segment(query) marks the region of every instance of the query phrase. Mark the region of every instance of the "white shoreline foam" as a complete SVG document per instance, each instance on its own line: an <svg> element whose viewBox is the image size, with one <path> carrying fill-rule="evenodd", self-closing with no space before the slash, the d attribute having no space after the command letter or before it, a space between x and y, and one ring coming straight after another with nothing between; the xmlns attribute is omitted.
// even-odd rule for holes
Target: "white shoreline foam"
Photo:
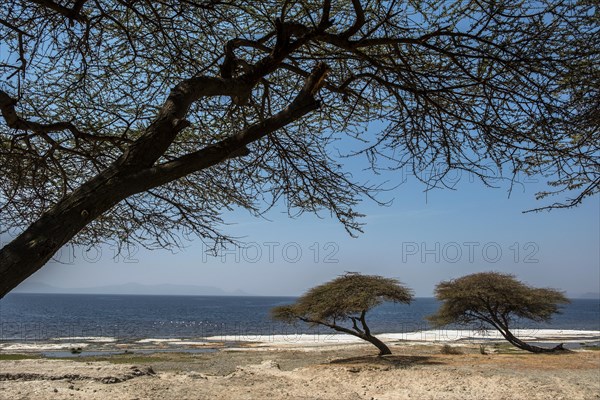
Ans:
<svg viewBox="0 0 600 400"><path fill-rule="evenodd" d="M269 335L230 335L214 336L205 338L210 341L219 341L262 344L267 345L287 345L291 344L302 345L329 345L359 343L364 343L360 338L346 334L338 334L317 333L311 334ZM440 342L473 341L505 340L499 332L490 330L486 331L462 330L427 330L414 332L398 333L384 333L375 335L382 340L390 342L398 341L415 342ZM524 340L534 341L538 340L545 341L579 342L600 340L600 331L541 329L514 329L513 334Z"/></svg>
<svg viewBox="0 0 600 400"><path fill-rule="evenodd" d="M215 344L213 343L212 343L204 341L188 341L182 340L180 341L175 341L169 342L169 344L181 346L189 345L192 346L211 346Z"/></svg>
<svg viewBox="0 0 600 400"><path fill-rule="evenodd" d="M68 340L72 341L73 340L89 342L100 343L110 343L115 342L118 340L116 338L112 337L101 337L87 336L84 336L80 337L73 337L59 338L61 337L49 339L55 341L63 341Z"/></svg>
<svg viewBox="0 0 600 400"><path fill-rule="evenodd" d="M288 348L292 345L305 348L314 347L363 343L364 341L352 335L321 332L309 333L311 334L231 335L219 335L207 337L186 339L178 338L146 338L133 341L123 340L123 344L130 344L170 346L199 346L214 347L217 343L226 342L252 345L256 347L275 347L280 346ZM375 336L390 344L447 343L479 343L487 341L503 341L504 339L498 331L492 330L483 331L473 330L449 330L440 329L398 333L382 333ZM79 347L85 348L95 344L106 346L110 346L119 339L111 337L73 337L69 338L58 338L47 341L21 341L16 340L0 341L0 351L43 351L62 350ZM515 329L512 334L526 341L549 341L565 343L582 343L600 341L600 331L586 330L546 329ZM116 344L117 348L122 345Z"/></svg>
<svg viewBox="0 0 600 400"><path fill-rule="evenodd" d="M146 339L137 340L136 343L162 343L173 342L182 341L182 339L168 338L170 339L150 338L144 338Z"/></svg>
<svg viewBox="0 0 600 400"><path fill-rule="evenodd" d="M90 345L87 343L63 343L59 344L47 343L20 343L4 344L0 343L0 350L5 351L45 351L64 350L68 350L72 348L85 348Z"/></svg>

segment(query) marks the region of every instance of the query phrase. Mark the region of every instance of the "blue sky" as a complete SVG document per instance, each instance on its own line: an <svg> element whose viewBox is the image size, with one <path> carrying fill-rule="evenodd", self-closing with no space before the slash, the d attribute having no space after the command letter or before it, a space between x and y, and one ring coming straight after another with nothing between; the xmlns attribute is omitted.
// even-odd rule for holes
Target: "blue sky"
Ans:
<svg viewBox="0 0 600 400"><path fill-rule="evenodd" d="M489 270L513 273L523 280L533 285L559 288L571 295L600 291L600 200L597 195L575 209L523 214L522 211L546 204L535 200L534 194L544 186L531 178L516 186L509 198L506 184L498 189L487 188L467 176L462 176L455 190L436 190L424 193L424 186L409 176L406 182L392 192L383 195L382 200L394 199L392 206L384 207L366 201L361 204L360 211L366 214L364 233L357 238L350 238L340 224L324 213L321 219L309 214L292 219L280 208L268 213L269 220L253 218L241 210L227 214L224 219L232 224L223 228L225 232L242 238L248 247L244 249L231 248L216 257L206 256L204 245L198 240L187 243L186 248L174 254L168 251L140 251L126 260L113 258L113 250L107 247L99 254L75 248L73 261L66 264L50 263L28 280L66 288L112 285L134 282L146 285L163 284L213 286L229 291L239 290L256 295L299 295L307 289L347 271L352 271L396 277L414 289L417 296L431 296L436 282L474 272ZM65 253L62 261L69 261Z"/></svg>
<svg viewBox="0 0 600 400"><path fill-rule="evenodd" d="M391 206L381 207L366 200L358 210L366 214L364 234L351 239L339 223L325 213L319 218L309 214L293 219L280 207L272 210L265 219L254 218L240 210L223 216L231 225L223 227L224 232L240 237L250 246L246 249L232 249L216 257L207 256L201 240L186 243L187 247L178 252L141 250L127 259L113 257L114 249L103 247L100 254L80 248L74 249L73 259L64 251L58 257L67 263L50 262L27 281L63 288L79 288L112 285L133 282L148 285L163 284L213 286L229 291L241 290L255 295L297 295L346 271L352 271L396 277L414 289L418 296L431 296L435 284L440 281L479 271L493 270L513 273L531 285L555 287L574 295L600 291L600 196L589 198L580 206L573 209L523 214L522 211L547 204L550 200L535 201L535 193L545 187L542 182L527 178L515 187L509 199L507 184L492 190L468 176L462 176L455 190L434 190L425 194L423 185L409 176L407 181L392 192L383 194L382 200L394 199ZM397 172L381 178L397 183L403 179ZM347 166L358 171L361 163L352 161Z"/></svg>
<svg viewBox="0 0 600 400"><path fill-rule="evenodd" d="M543 188L543 183L530 179L515 187L509 199L506 184L497 189L486 188L479 182L463 175L455 190L436 190L424 193L424 186L412 177L392 192L382 195L382 200L395 199L390 207L381 207L367 201L361 204L360 211L365 214L365 233L356 238L350 238L341 225L324 213L321 219L309 214L291 220L280 206L267 215L270 220L256 219L241 210L227 214L224 219L232 224L223 228L224 232L240 237L249 245L248 249L232 249L217 257L206 256L202 242L198 240L187 243L187 247L178 252L141 250L126 260L122 257L115 260L112 248L104 247L100 254L76 247L73 260L64 253L58 257L67 263L50 262L27 281L63 288L76 288L111 285L133 282L149 285L165 283L187 285L213 286L229 291L240 290L255 295L297 295L346 271L352 271L396 277L414 289L418 296L431 296L436 282L474 272L489 270L513 273L532 285L560 288L573 295L600 291L600 196L591 197L582 205L573 209L523 214L522 211L544 205L550 200L535 201L535 193ZM393 183L399 182L402 177L390 175Z"/></svg>

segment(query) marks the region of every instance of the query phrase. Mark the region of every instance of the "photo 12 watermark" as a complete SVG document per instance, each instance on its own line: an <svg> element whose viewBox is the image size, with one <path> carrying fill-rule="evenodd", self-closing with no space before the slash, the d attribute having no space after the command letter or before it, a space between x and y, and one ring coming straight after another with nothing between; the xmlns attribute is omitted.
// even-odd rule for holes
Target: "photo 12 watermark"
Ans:
<svg viewBox="0 0 600 400"><path fill-rule="evenodd" d="M541 248L538 243L531 241L522 243L516 242L505 244L493 241L486 242L474 241L467 241L461 242L451 241L449 242L402 242L401 247L401 257L402 263L420 262L421 263L480 263L482 262L494 264L499 262L528 263L538 263L541 261L537 257Z"/></svg>
<svg viewBox="0 0 600 400"><path fill-rule="evenodd" d="M250 242L235 246L216 248L218 249L210 248L203 244L202 258L202 262L205 263L212 261L220 262L224 264L239 263L251 263L249 264L261 263L265 264L286 263L295 264L301 262L335 264L339 263L338 254L340 249L338 243L334 242L321 242L303 243L292 241L287 242L269 241L264 242Z"/></svg>
<svg viewBox="0 0 600 400"><path fill-rule="evenodd" d="M426 168L416 172L409 164L399 169L401 183L406 183L410 177L414 177L422 182L432 182L441 179L443 186L447 186L452 187L462 182L470 184L480 181L484 178L488 184L494 184L498 185L505 183L512 187L518 186L525 192L526 185L540 184L539 178L536 175L528 174L524 171L518 170L512 175L506 176L498 169L497 165L490 163L482 163L479 168L478 172L455 168L450 168L446 162L433 162Z"/></svg>

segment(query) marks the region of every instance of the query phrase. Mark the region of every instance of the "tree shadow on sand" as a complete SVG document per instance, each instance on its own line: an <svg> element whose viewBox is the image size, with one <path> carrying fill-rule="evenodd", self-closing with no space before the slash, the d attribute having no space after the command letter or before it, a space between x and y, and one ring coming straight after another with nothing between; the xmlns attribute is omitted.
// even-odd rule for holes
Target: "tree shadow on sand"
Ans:
<svg viewBox="0 0 600 400"><path fill-rule="evenodd" d="M391 355L382 356L370 355L365 356L360 356L333 360L329 362L329 364L354 366L375 367L407 368L419 365L439 365L444 363L436 360L432 357L426 356Z"/></svg>

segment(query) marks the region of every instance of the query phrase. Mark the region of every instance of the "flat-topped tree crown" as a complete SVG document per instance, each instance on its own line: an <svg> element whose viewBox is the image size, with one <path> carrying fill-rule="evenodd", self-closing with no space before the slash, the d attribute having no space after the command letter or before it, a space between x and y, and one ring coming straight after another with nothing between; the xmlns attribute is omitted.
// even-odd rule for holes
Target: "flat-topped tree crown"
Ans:
<svg viewBox="0 0 600 400"><path fill-rule="evenodd" d="M365 316L368 311L384 302L392 302L409 304L413 297L412 291L396 279L373 275L363 275L352 271L328 282L310 289L293 304L273 308L271 314L274 319L290 323L296 320L300 320L312 325L323 325L338 331L356 336L373 344L379 348L380 355L391 354L389 348L382 342L371 334ZM343 327L340 323L349 320L352 324L351 328Z"/></svg>
<svg viewBox="0 0 600 400"><path fill-rule="evenodd" d="M308 315L315 319L345 319L352 315L367 311L385 302L410 303L412 296L410 289L406 288L396 279L372 275L366 275L350 272L324 284L312 288L297 301L295 308L298 312Z"/></svg>
<svg viewBox="0 0 600 400"><path fill-rule="evenodd" d="M442 304L436 313L427 317L428 321L438 327L453 323L468 325L481 322L482 326L490 326L498 330L510 343L522 349L534 352L553 351L563 348L559 346L553 349L546 349L526 344L514 336L510 330L518 320L527 319L537 322L548 322L552 316L560 311L560 306L570 302L563 293L556 289L532 287L516 279L514 275L496 272L481 272L442 282L435 287L435 296Z"/></svg>

